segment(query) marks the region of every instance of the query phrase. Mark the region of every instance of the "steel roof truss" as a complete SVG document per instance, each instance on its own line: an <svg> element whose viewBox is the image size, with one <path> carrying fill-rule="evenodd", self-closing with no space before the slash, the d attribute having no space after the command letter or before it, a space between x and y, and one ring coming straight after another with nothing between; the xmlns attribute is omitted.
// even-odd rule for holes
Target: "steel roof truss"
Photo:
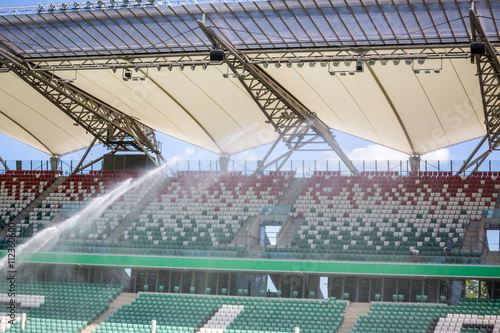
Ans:
<svg viewBox="0 0 500 333"><path fill-rule="evenodd" d="M143 151L156 165L157 163L150 153L156 153L158 160L163 159L159 150L154 130L66 82L62 81L52 73L43 71L37 72L32 71L13 55L4 50L0 50L0 61L8 68L65 113L79 125L95 137L112 151Z"/></svg>
<svg viewBox="0 0 500 333"><path fill-rule="evenodd" d="M342 150L331 133L329 128L312 112L277 82L259 66L248 62L246 58L231 45L217 34L203 22L199 21L199 25L216 48L225 50L225 62L233 76L239 80L267 118L270 123L285 143L290 151L296 151L303 141L307 134L313 133L321 137L331 150L335 151L353 174L359 173L358 171ZM257 171L263 171L259 167ZM283 157L288 156L286 153Z"/></svg>
<svg viewBox="0 0 500 333"><path fill-rule="evenodd" d="M469 16L471 21L472 41L477 42L484 43L485 47L485 54L477 54L470 59L477 64L477 75L479 80L482 98L486 129L486 135L460 169L457 174L461 174L474 166L472 172L477 171L480 166L486 159L492 151L500 149L500 63L497 57L497 52L491 44L486 36L477 16L473 9L470 9ZM486 141L488 142L488 149L478 157L474 159L474 157Z"/></svg>

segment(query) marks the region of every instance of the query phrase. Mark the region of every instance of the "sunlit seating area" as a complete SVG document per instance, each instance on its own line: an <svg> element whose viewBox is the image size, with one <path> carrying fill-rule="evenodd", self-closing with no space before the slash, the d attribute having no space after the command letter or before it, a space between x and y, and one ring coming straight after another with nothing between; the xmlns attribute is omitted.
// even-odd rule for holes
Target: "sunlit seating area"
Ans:
<svg viewBox="0 0 500 333"><path fill-rule="evenodd" d="M483 209L494 207L500 185L500 178L486 173L480 173L472 177L458 177L445 172L411 174L407 176L400 176L395 172L371 172L356 176L344 177L335 172L317 172L310 179L294 207L293 217L302 218L304 221L293 243L296 248L312 252L323 253L383 255L410 255L410 250L418 250L422 256L443 256L446 242L450 239L454 244L454 248L459 250L470 220L480 219ZM456 255L461 251L453 251L452 255Z"/></svg>

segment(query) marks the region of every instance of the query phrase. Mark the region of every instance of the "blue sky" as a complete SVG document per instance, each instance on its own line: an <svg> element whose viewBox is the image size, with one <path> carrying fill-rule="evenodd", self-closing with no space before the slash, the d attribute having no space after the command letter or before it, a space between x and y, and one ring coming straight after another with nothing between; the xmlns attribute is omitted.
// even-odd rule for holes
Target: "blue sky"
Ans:
<svg viewBox="0 0 500 333"><path fill-rule="evenodd" d="M336 132L334 134L343 149L352 160L407 160L407 155L392 150L352 136ZM193 153L189 156L189 160L214 160L219 157L213 153L160 133L156 133L158 140L162 142L162 153L166 159L181 155L188 149L192 149ZM48 159L50 156L17 141L0 133L0 156L5 160L33 160ZM473 140L465 143L439 150L422 157L428 160L447 160L462 161L467 158L477 145L478 140ZM73 1L53 0L0 0L0 7L35 5L57 3L73 3ZM237 160L255 160L261 158L266 152L269 146L265 146L241 153L231 158ZM299 153L292 155L293 160L338 159L334 153ZM82 155L84 151L77 151L62 158L66 160L78 160ZM94 159L98 157L106 150L96 148L88 158ZM490 158L494 160L500 158L493 153ZM83 3L86 1L78 1Z"/></svg>

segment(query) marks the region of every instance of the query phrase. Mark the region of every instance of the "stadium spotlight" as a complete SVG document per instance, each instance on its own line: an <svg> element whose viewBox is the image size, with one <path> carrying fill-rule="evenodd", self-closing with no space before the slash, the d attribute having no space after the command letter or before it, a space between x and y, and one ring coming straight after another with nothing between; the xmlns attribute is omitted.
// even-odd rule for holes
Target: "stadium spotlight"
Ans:
<svg viewBox="0 0 500 333"><path fill-rule="evenodd" d="M340 63L339 61L334 61L333 64L333 66L338 67Z"/></svg>
<svg viewBox="0 0 500 333"><path fill-rule="evenodd" d="M172 71L173 67L172 65L169 65L168 68L169 71Z"/></svg>
<svg viewBox="0 0 500 333"><path fill-rule="evenodd" d="M316 64L316 62L310 62L309 65L310 68L314 68Z"/></svg>
<svg viewBox="0 0 500 333"><path fill-rule="evenodd" d="M475 42L471 42L470 47L470 51L471 55L484 55L485 53L485 44L481 42L477 41L473 41Z"/></svg>
<svg viewBox="0 0 500 333"><path fill-rule="evenodd" d="M304 64L304 62L298 62L297 65L298 68L303 68Z"/></svg>
<svg viewBox="0 0 500 333"><path fill-rule="evenodd" d="M94 7L93 3L91 1L87 1L86 4L85 8L90 10L91 9L95 8Z"/></svg>
<svg viewBox="0 0 500 333"><path fill-rule="evenodd" d="M112 69L113 73L116 73L117 70L114 66Z"/></svg>
<svg viewBox="0 0 500 333"><path fill-rule="evenodd" d="M182 72L184 69L184 64L181 64L179 67Z"/></svg>
<svg viewBox="0 0 500 333"><path fill-rule="evenodd" d="M210 61L223 61L225 56L225 54L223 50L217 49L215 50L211 50L210 53Z"/></svg>
<svg viewBox="0 0 500 333"><path fill-rule="evenodd" d="M114 0L110 0L109 3L109 5L107 6L111 7L115 7L116 5L116 1Z"/></svg>
<svg viewBox="0 0 500 333"><path fill-rule="evenodd" d="M128 6L130 1L128 0L123 0L122 3L122 7L127 7Z"/></svg>
<svg viewBox="0 0 500 333"><path fill-rule="evenodd" d="M57 5L55 4L50 4L49 7L49 12L53 12L53 11L57 10Z"/></svg>
<svg viewBox="0 0 500 333"><path fill-rule="evenodd" d="M400 61L398 60L393 60L393 64L395 65L399 65L400 63Z"/></svg>
<svg viewBox="0 0 500 333"><path fill-rule="evenodd" d="M292 62L289 62L286 64L287 68L291 68L292 66Z"/></svg>
<svg viewBox="0 0 500 333"><path fill-rule="evenodd" d="M347 68L348 67L351 65L351 61L345 61L344 64Z"/></svg>
<svg viewBox="0 0 500 333"><path fill-rule="evenodd" d="M139 6L140 6L142 2L142 0L135 0L136 4L134 5Z"/></svg>
<svg viewBox="0 0 500 333"><path fill-rule="evenodd" d="M268 62L264 63L263 66L264 68L268 68L269 65Z"/></svg>
<svg viewBox="0 0 500 333"><path fill-rule="evenodd" d="M425 63L425 59L418 59L417 63L420 65L423 65Z"/></svg>
<svg viewBox="0 0 500 333"><path fill-rule="evenodd" d="M386 61L388 60L383 59L385 60L382 60L380 61L381 65L385 66L385 64L386 66L388 62Z"/></svg>
<svg viewBox="0 0 500 333"><path fill-rule="evenodd" d="M159 64L157 67L157 71L160 71L161 70L161 66Z"/></svg>
<svg viewBox="0 0 500 333"><path fill-rule="evenodd" d="M74 2L73 7L74 10L76 10L80 9L80 4L78 2Z"/></svg>
<svg viewBox="0 0 500 333"><path fill-rule="evenodd" d="M407 65L411 65L412 64L412 60L408 59L406 60L405 61L406 66Z"/></svg>
<svg viewBox="0 0 500 333"><path fill-rule="evenodd" d="M370 60L369 59L368 64L371 66L375 65L376 61L375 63L375 60Z"/></svg>
<svg viewBox="0 0 500 333"><path fill-rule="evenodd" d="M132 72L128 69L124 69L122 79L124 80L122 81L127 81L132 78Z"/></svg>
<svg viewBox="0 0 500 333"><path fill-rule="evenodd" d="M147 5L155 5L155 0L148 0L147 3Z"/></svg>
<svg viewBox="0 0 500 333"><path fill-rule="evenodd" d="M191 69L193 72L196 68L196 65L194 64L191 65Z"/></svg>
<svg viewBox="0 0 500 333"><path fill-rule="evenodd" d="M203 70L205 70L209 67L208 66L207 64L203 64L202 67Z"/></svg>
<svg viewBox="0 0 500 333"><path fill-rule="evenodd" d="M282 67L281 66L281 64L282 63L279 62L275 63L275 67L278 68Z"/></svg>
<svg viewBox="0 0 500 333"><path fill-rule="evenodd" d="M99 0L97 3L96 9L97 8L102 9L100 8L104 7L104 2L101 0Z"/></svg>
<svg viewBox="0 0 500 333"><path fill-rule="evenodd" d="M356 64L356 72L363 72L363 61L357 61Z"/></svg>
<svg viewBox="0 0 500 333"><path fill-rule="evenodd" d="M63 11L68 9L68 4L64 3L62 3L61 6L61 10L63 10Z"/></svg>
<svg viewBox="0 0 500 333"><path fill-rule="evenodd" d="M320 66L324 68L326 68L328 64L327 62L320 62Z"/></svg>
<svg viewBox="0 0 500 333"><path fill-rule="evenodd" d="M43 5L39 5L38 8L38 13L40 13L44 11L44 6Z"/></svg>

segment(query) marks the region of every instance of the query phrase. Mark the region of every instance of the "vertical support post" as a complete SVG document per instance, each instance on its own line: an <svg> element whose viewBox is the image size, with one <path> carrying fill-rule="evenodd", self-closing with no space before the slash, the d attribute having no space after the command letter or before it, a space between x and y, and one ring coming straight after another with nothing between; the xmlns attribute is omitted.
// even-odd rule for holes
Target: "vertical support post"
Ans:
<svg viewBox="0 0 500 333"><path fill-rule="evenodd" d="M156 333L156 320L154 319L152 319L152 322L151 333Z"/></svg>

